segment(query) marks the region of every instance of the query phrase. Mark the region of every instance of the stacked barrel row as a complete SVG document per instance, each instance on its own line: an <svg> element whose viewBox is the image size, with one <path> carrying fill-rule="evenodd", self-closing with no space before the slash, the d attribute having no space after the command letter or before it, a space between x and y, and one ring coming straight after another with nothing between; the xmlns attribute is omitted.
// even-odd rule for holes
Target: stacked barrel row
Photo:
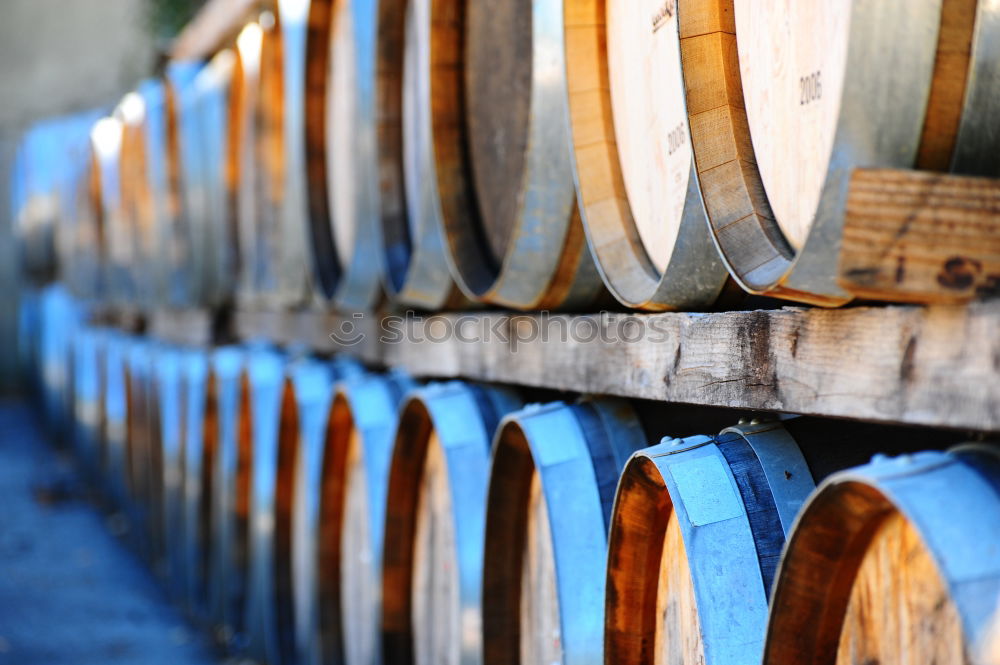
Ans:
<svg viewBox="0 0 1000 665"><path fill-rule="evenodd" d="M71 379L43 373L45 390L64 411L79 458L131 526L129 538L196 622L212 630L224 647L265 663L719 663L976 663L1000 594L1000 453L983 442L952 447L956 434L797 417L732 424L731 412L587 396L534 405L512 388L464 382L422 384L400 374L370 371L348 360L253 344L207 349L183 348L106 329L79 326L66 344L48 344L43 367L66 362ZM50 328L65 316L49 306L41 317Z"/></svg>
<svg viewBox="0 0 1000 665"><path fill-rule="evenodd" d="M564 3L403 0L262 0L260 14L208 62L171 62L95 124L89 140L59 141L50 125L28 136L15 196L28 266L47 276L58 254L62 277L83 295L142 307L242 304L287 307L326 305L352 311L372 309L384 296L400 306L432 310L481 303L519 309L593 309L616 297L624 306L652 310L731 306L733 288L821 305L841 305L851 298L835 281L850 174L855 167L917 168L996 176L1000 170L997 122L1000 23L987 0L913 0L786 3L780 0L568 0Z"/></svg>

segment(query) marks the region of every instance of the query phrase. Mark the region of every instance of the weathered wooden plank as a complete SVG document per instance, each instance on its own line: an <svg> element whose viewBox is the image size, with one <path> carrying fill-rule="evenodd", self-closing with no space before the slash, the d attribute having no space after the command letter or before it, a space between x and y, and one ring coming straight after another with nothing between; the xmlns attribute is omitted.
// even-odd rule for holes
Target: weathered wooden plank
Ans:
<svg viewBox="0 0 1000 665"><path fill-rule="evenodd" d="M196 310L190 309L176 310L157 309L148 314L147 334L179 345L199 347L207 347L217 341L214 328L212 314L207 310Z"/></svg>
<svg viewBox="0 0 1000 665"><path fill-rule="evenodd" d="M171 49L171 57L177 60L197 60L209 58L219 49L235 38L246 22L252 18L257 11L274 6L274 0L209 0L175 40Z"/></svg>
<svg viewBox="0 0 1000 665"><path fill-rule="evenodd" d="M886 169L857 170L853 175L847 207L840 263L839 284L856 296L871 299L925 303L959 303L1000 295L1000 180Z"/></svg>
<svg viewBox="0 0 1000 665"><path fill-rule="evenodd" d="M497 313L453 314L407 319L383 315L288 314L237 312L235 330L241 338L268 338L282 344L301 343L326 352L343 351L375 366L398 366L419 377L456 377L588 393L607 394L663 401L993 431L1000 430L1000 301L961 307L894 307L835 310L788 308L782 310L704 314L509 315ZM337 343L329 334L337 333L345 343Z"/></svg>

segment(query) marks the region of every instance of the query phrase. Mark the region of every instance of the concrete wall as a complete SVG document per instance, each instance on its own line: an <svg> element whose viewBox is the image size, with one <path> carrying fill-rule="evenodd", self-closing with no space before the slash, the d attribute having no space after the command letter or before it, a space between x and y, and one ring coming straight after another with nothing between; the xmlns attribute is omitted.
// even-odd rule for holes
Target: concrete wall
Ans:
<svg viewBox="0 0 1000 665"><path fill-rule="evenodd" d="M11 163L20 133L39 118L112 104L152 69L156 50L147 28L147 0L1 0L0 5L0 390L9 390L13 385L15 366L17 295L17 262L11 228L9 189Z"/></svg>

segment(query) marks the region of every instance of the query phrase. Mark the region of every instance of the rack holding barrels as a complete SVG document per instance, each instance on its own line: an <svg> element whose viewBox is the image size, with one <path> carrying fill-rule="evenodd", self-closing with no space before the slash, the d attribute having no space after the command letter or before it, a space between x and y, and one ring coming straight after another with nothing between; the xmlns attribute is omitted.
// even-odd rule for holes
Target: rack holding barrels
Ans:
<svg viewBox="0 0 1000 665"><path fill-rule="evenodd" d="M90 114L37 126L23 141L14 190L26 269L40 281L82 273L80 295L147 311L163 305L370 310L381 304L435 310L484 305L526 310L593 310L615 298L622 307L653 311L725 308L740 304L742 291L833 308L860 297L903 302L963 302L990 297L998 268L995 137L995 13L987 2L923 2L918 9L804 4L787 17L785 5L765 0L574 0L559 9L506 3L500 9L457 0L437 4L403 0L285 0L259 3L259 13L234 15L211 48L176 58L97 123ZM87 121L94 125L89 163L78 139ZM830 48L816 48L813 34L830 34Z"/></svg>
<svg viewBox="0 0 1000 665"><path fill-rule="evenodd" d="M997 443L981 433L968 445L959 432L784 415L734 423L738 413L593 396L536 404L537 390L468 382L426 383L401 374L363 368L354 361L250 342L208 348L182 347L77 322L77 333L36 356L75 357L71 399L52 401L57 418L70 423L79 456L125 524L126 540L160 573L176 600L230 652L270 663L371 662L674 663L920 662L930 652L941 662L975 663L987 645L1000 594L995 552L1000 534ZM68 321L65 308L42 307L40 324ZM46 394L57 394L62 381L53 373L42 374Z"/></svg>
<svg viewBox="0 0 1000 665"><path fill-rule="evenodd" d="M272 665L698 663L980 663L1000 633L1000 483L998 479L1000 211L997 10L986 0L778 1L772 0L508 0L248 0L223 11L220 0L183 37L164 66L111 107L36 125L20 145L12 192L25 275L38 284L23 313L23 358L49 420L61 423L103 503L188 616L230 655Z"/></svg>

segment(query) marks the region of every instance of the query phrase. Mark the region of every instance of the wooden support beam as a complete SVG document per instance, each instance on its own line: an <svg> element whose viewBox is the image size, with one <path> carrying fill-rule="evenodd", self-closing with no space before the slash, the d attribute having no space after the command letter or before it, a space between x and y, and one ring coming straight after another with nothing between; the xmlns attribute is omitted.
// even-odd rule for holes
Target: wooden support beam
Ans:
<svg viewBox="0 0 1000 665"><path fill-rule="evenodd" d="M852 176L844 229L839 281L844 288L859 298L933 304L960 303L1000 296L1000 180L887 169L856 171Z"/></svg>
<svg viewBox="0 0 1000 665"><path fill-rule="evenodd" d="M216 343L213 327L213 315L207 310L166 310L162 309L151 312L148 317L147 335L180 345L196 347L208 347Z"/></svg>
<svg viewBox="0 0 1000 665"><path fill-rule="evenodd" d="M375 315L338 316L333 314L236 312L233 326L240 339L267 339L282 344L300 344L319 351L348 353L371 365L401 367L422 378L456 377L580 392L589 392L672 402L1000 432L1000 301L963 307L896 307L832 310L793 308L771 311L695 314L512 315L501 313L452 314L406 319Z"/></svg>
<svg viewBox="0 0 1000 665"><path fill-rule="evenodd" d="M262 10L273 6L273 0L209 0L175 40L170 53L171 57L177 60L198 60L207 59L229 42L233 41L244 25Z"/></svg>

